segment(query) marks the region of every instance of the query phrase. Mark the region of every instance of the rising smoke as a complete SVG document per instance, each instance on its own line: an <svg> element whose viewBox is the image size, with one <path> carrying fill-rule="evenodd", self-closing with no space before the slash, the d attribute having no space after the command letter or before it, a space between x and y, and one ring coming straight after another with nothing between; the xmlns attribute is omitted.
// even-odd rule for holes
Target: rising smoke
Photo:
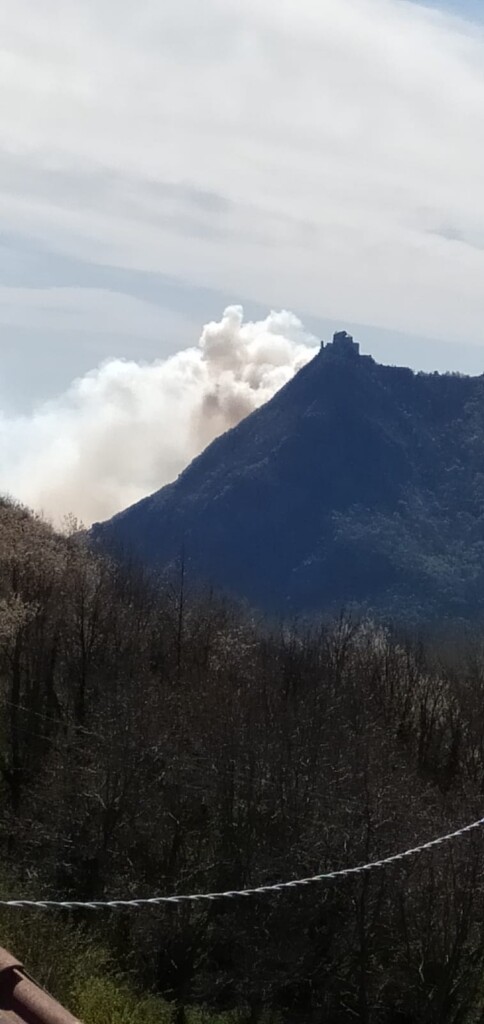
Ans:
<svg viewBox="0 0 484 1024"><path fill-rule="evenodd" d="M86 525L104 519L174 479L210 441L264 403L314 355L318 340L306 332L297 318L289 312L271 313L264 321L244 323L242 307L227 307L220 322L205 325L197 347L181 351L168 359L147 364L112 359L73 383L64 395L38 408L31 416L14 418L0 415L0 444L2 452L0 490L59 522L71 513Z"/></svg>

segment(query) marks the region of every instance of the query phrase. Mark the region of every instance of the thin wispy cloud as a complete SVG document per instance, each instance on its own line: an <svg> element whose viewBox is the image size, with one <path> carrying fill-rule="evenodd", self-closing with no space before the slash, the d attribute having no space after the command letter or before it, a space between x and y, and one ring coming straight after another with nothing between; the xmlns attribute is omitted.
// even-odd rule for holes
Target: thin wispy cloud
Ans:
<svg viewBox="0 0 484 1024"><path fill-rule="evenodd" d="M285 0L183 2L143 3L68 0L35 7L27 0L7 0L0 15L3 152L9 157L0 176L0 223L81 258L167 273L267 304L283 304L313 313L450 338L480 332L483 254L473 240L484 231L483 165L484 35L460 17L398 0ZM442 224L451 225L454 237L440 233Z"/></svg>

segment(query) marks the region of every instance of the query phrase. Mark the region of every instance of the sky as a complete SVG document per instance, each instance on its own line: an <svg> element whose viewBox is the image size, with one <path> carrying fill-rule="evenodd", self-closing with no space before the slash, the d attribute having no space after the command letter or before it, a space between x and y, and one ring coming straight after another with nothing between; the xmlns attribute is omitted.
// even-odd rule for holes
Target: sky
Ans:
<svg viewBox="0 0 484 1024"><path fill-rule="evenodd" d="M301 363L300 344L306 344L308 359L319 339L346 327L376 359L426 369L484 373L483 289L484 271L484 13L482 0L418 4L405 0L199 0L43 0L2 0L0 14L0 487L58 518L61 512L103 517L167 481L216 431L234 423L234 407L205 430L196 410L206 407L209 390L250 388L244 411L256 406ZM139 448L165 430L169 409L193 440L176 456L165 453L159 437L146 474L138 474ZM101 460L91 458L105 437L105 389L118 391L122 372L124 397L112 415L119 426ZM201 382L198 399L171 407L181 365ZM205 343L209 326L237 352L215 365ZM149 424L137 415L141 370L153 383ZM103 487L109 465L123 465L102 498L84 496ZM132 459L119 457L126 430L133 442ZM269 367L261 377L259 359L262 347ZM70 484L63 491L54 467Z"/></svg>

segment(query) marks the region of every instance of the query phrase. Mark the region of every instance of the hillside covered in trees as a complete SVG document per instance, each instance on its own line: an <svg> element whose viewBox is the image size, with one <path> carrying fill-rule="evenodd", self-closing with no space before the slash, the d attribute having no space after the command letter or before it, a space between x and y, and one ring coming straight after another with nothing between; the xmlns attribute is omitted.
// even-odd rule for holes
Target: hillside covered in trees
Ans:
<svg viewBox="0 0 484 1024"><path fill-rule="evenodd" d="M275 629L211 594L190 591L181 566L158 581L93 553L73 531L62 536L21 508L0 504L0 828L2 897L98 899L236 889L311 875L389 855L481 817L484 780L484 646L478 633L456 642L422 642L392 635L367 619L337 618L331 622ZM474 1024L484 1021L484 836L478 831L432 852L366 875L279 895L203 905L109 912L37 912L5 909L0 912L1 939L88 1024L275 1024L358 1021L367 1024Z"/></svg>
<svg viewBox="0 0 484 1024"><path fill-rule="evenodd" d="M484 377L415 373L409 369L378 364L369 356L361 356L355 343L342 331L269 402L210 445L173 483L93 530L92 535L106 550L131 554L148 567L173 567L183 550L188 578L221 588L268 612L289 615L356 606L418 623L425 619L474 618L484 599Z"/></svg>

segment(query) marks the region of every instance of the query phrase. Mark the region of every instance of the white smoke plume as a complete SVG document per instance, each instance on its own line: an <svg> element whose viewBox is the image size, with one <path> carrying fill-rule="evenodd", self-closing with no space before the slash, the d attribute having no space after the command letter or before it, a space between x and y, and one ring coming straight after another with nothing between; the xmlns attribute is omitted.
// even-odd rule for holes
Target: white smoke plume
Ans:
<svg viewBox="0 0 484 1024"><path fill-rule="evenodd" d="M264 321L244 323L242 307L227 307L221 320L205 325L197 347L184 350L167 359L147 364L112 359L73 383L64 395L38 408L30 416L14 418L0 414L0 491L47 515L58 523L70 513L87 525L111 515L176 478L180 471L213 439L262 405L316 353L317 339L305 331L300 321L288 311L272 312Z"/></svg>

